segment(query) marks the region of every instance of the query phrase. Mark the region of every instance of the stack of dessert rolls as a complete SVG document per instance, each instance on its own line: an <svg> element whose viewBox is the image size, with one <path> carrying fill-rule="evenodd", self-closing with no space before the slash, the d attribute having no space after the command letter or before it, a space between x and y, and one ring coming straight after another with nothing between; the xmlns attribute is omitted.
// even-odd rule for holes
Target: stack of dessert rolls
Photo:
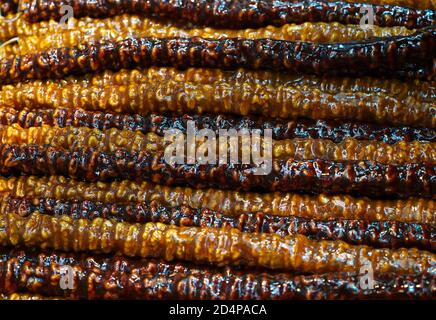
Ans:
<svg viewBox="0 0 436 320"><path fill-rule="evenodd" d="M432 0L344 0L340 1L110 0L0 0L0 174L0 299L436 299L436 78L436 2ZM219 136L224 130L259 132L263 143L268 131L271 135L271 170L258 175L259 163L199 162L175 162L167 160L168 132L176 130L187 135L193 122L197 133L205 129ZM258 147L237 142L239 154ZM194 153L199 155L204 136L194 142ZM72 279L65 288L66 269ZM366 13L370 23L361 24Z"/></svg>

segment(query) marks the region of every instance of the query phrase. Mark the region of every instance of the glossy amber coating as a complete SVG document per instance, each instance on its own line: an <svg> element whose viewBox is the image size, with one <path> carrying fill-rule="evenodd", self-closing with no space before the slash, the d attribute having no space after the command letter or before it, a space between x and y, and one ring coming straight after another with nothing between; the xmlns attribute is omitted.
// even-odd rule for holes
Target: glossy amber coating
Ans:
<svg viewBox="0 0 436 320"><path fill-rule="evenodd" d="M14 37L20 37L24 49L27 45L23 42L31 42L29 46L47 47L47 44L57 39L64 39L64 43L77 44L86 39L90 40L109 35L113 38L120 34L128 32L144 32L154 37L161 37L178 36L182 37L197 36L202 36L206 38L231 37L256 38L271 38L285 40L296 40L320 42L326 42L358 40L379 36L384 37L399 35L406 35L415 31L405 27L384 27L374 26L370 28L363 28L359 26L334 22L305 22L298 24L286 24L280 27L276 27L271 25L259 28L235 29L226 29L197 27L179 23L171 19L160 19L124 14L108 18L94 19L87 17L77 19L73 18L68 20L68 30L60 27L57 20L44 21L36 23L29 23L20 16L16 19L12 15L8 15L6 20L0 20L0 40L8 40ZM38 44L34 40L38 38L43 44Z"/></svg>
<svg viewBox="0 0 436 320"><path fill-rule="evenodd" d="M434 54L432 50L435 40L436 28L426 28L408 36L378 38L349 43L318 43L261 39L253 40L236 38L220 40L197 38L131 38L120 41L108 41L92 44L84 44L77 47L52 49L22 56L17 56L1 60L0 69L0 85L9 84L32 79L62 78L71 75L77 75L108 70L119 70L123 68L158 66L170 66L184 69L191 67L207 67L233 70L240 68L273 70L293 73L362 76L371 75L434 80L433 65Z"/></svg>
<svg viewBox="0 0 436 320"><path fill-rule="evenodd" d="M399 274L413 274L417 273L435 275L436 255L428 252L415 249L375 249L370 247L350 245L340 241L313 241L302 235L282 236L265 233L245 233L235 229L184 227L171 226L160 223L132 224L97 218L93 220L71 218L66 216L56 217L34 213L30 216L22 218L13 213L0 215L0 245L22 245L68 251L76 251L119 252L132 257L162 258L168 261L178 260L222 266L240 265L285 270L297 270L302 273L349 272L359 273L364 265L370 265L376 274L392 272Z"/></svg>
<svg viewBox="0 0 436 320"><path fill-rule="evenodd" d="M126 180L109 183L92 183L71 180L61 176L39 177L29 176L6 178L0 176L0 192L9 194L14 197L51 198L62 200L77 200L96 201L106 203L132 203L156 201L168 206L174 206L187 205L194 208L206 208L222 212L228 215L236 215L249 212L263 212L267 214L283 216L295 216L319 220L350 219L399 221L414 223L425 223L436 227L436 217L434 213L436 206L436 201L420 198L410 198L402 200L377 200L365 198L357 198L345 195L320 195L316 196L291 193L264 193L240 192L212 189L193 189L186 187L169 187L146 182L138 182Z"/></svg>
<svg viewBox="0 0 436 320"><path fill-rule="evenodd" d="M226 215L221 212L203 208L197 209L186 206L168 207L155 201L130 204L105 203L99 202L71 200L73 201L57 200L50 198L16 198L5 196L2 200L0 210L2 214L15 213L23 217L28 216L35 212L59 217L65 215L69 216L75 219L90 219L101 218L134 223L160 222L166 224L185 226L225 228L235 228L243 232L251 232L274 233L282 236L300 234L316 240L340 240L353 244L392 248L413 247L434 252L436 251L436 228L426 224L406 223L394 221L337 220L324 221L291 216L276 216L265 214L261 212L232 215Z"/></svg>
<svg viewBox="0 0 436 320"><path fill-rule="evenodd" d="M360 141L350 138L346 138L343 142L336 144L332 141L321 139L296 139L276 141L273 142L273 158L311 159L344 160L369 160L387 164L402 164L416 162L426 162L436 164L436 144L432 143L423 143L417 142L407 143L402 141L392 145L386 144L381 142L365 141Z"/></svg>
<svg viewBox="0 0 436 320"><path fill-rule="evenodd" d="M15 21L0 18L0 37L21 36L0 50L0 87L0 299L34 299L59 297L69 299L267 299L432 298L436 296L436 221L435 208L436 176L435 57L436 23L432 0L417 5L414 0L323 1L229 0L172 1L88 0L23 0ZM169 127L186 125L192 118L200 128L222 129L234 126L274 130L272 171L266 175L255 175L258 165L191 165L166 163L162 136ZM61 4L74 4L76 18L87 16L103 18L73 20L73 30L60 29L54 22L28 23L59 17ZM59 290L61 266L71 265L77 273L73 290ZM357 25L368 2L374 3L376 28L362 29ZM376 288L369 291L358 286L363 267L375 272ZM18 0L0 0L0 9L14 18ZM141 18L141 14L171 17L178 22ZM237 147L246 150L244 142Z"/></svg>
<svg viewBox="0 0 436 320"><path fill-rule="evenodd" d="M115 72L108 70L95 74L88 74L81 76L72 76L61 79L36 80L28 82L18 83L13 86L18 89L25 90L32 86L36 88L47 86L48 87L56 85L62 87L73 84L104 87L109 86L127 86L133 84L149 84L153 81L160 82L168 80L206 85L225 83L231 86L243 87L246 83L272 87L284 86L316 88L322 92L333 94L338 93L380 93L403 99L409 97L421 102L432 102L436 97L436 82L429 81L389 79L366 77L354 78L300 75L260 70L248 70L244 69L230 70L225 70L205 68L189 68L185 70L179 70L174 68L158 67L152 67L144 69L123 69ZM2 86L7 90L11 90L12 86Z"/></svg>
<svg viewBox="0 0 436 320"><path fill-rule="evenodd" d="M351 138L347 138L339 144L326 139L297 138L276 141L272 140L272 158L287 159L291 158L300 160L311 159L340 160L369 160L387 164L400 164L426 162L436 164L436 143L410 142L401 141L394 144L387 144L382 142L368 141L362 141ZM103 130L68 126L63 128L44 125L40 127L32 127L28 129L24 129L15 124L11 126L0 126L0 143L5 144L29 144L46 145L67 150L77 150L85 148L107 152L114 152L119 149L134 151L146 150L151 152L165 149L169 142L165 143L164 138L152 133L145 134L136 131L113 129ZM228 142L216 142L217 160L219 156L218 151L223 147L228 148ZM237 154L242 154L247 148L240 141ZM199 138L195 150L201 147L203 140ZM264 140L260 140L261 147Z"/></svg>
<svg viewBox="0 0 436 320"><path fill-rule="evenodd" d="M339 143L351 138L360 141L379 141L391 145L397 143L403 143L416 141L436 143L436 130L423 127L395 126L380 125L372 123L352 122L329 120L298 119L294 120L272 119L253 116L240 116L220 114L190 115L186 114L182 115L150 114L145 116L137 114L120 114L69 108L29 110L20 110L5 107L0 109L0 125L10 126L17 125L22 128L30 128L48 126L64 128L68 127L97 129L102 131L112 129L136 131L146 134L152 132L162 136L172 128L176 128L186 135L189 121L193 121L198 130L206 128L219 134L221 129L226 130L234 129L238 131L243 129L258 130L264 135L266 129L272 129L272 138L278 140L299 138L326 139Z"/></svg>
<svg viewBox="0 0 436 320"><path fill-rule="evenodd" d="M125 13L164 16L187 21L197 24L233 28L260 27L267 25L275 25L279 26L288 23L317 22L328 22L335 21L343 23L359 24L361 20L360 9L369 7L367 3L348 3L344 1L329 2L318 0L288 1L260 0L261 1L239 0L230 1L220 0L181 1L141 0L137 1L123 0L102 0L97 3L91 0L24 0L21 8L26 19L33 22L52 19L58 20L63 16L58 9L65 3L75 8L74 15L78 17L88 16L93 17L109 17ZM374 24L382 26L406 26L410 28L429 26L435 24L435 16L433 10L418 10L410 8L375 5L371 5L374 12Z"/></svg>
<svg viewBox="0 0 436 320"><path fill-rule="evenodd" d="M62 298L52 297L47 297L36 294L26 293L13 293L9 295L4 294L0 294L0 300L59 300Z"/></svg>
<svg viewBox="0 0 436 320"><path fill-rule="evenodd" d="M359 82L346 79L334 79L329 82L308 77L283 76L276 73L242 71L228 72L190 69L184 72L171 69L152 68L147 71L122 71L116 74L110 73L74 80L69 78L60 82L48 81L38 81L12 86L3 86L0 92L0 106L18 109L65 108L81 108L92 111L131 113L146 115L150 113L175 113L180 115L187 113L219 113L243 115L258 115L276 118L290 118L305 117L315 119L343 119L428 127L436 129L436 120L432 100L436 98L436 91L433 81L429 84L424 82L406 84L394 80L389 86L386 82L372 84L371 80Z"/></svg>
<svg viewBox="0 0 436 320"><path fill-rule="evenodd" d="M203 164L198 161L192 164L184 160L182 164L172 161L165 155L165 150L149 151L144 149L136 152L120 149L113 152L107 152L86 148L70 151L49 146L29 145L13 145L1 144L0 149L0 173L6 175L22 174L43 175L64 175L71 178L89 181L112 181L116 179L148 180L167 185L185 185L197 188L217 188L248 191L254 190L287 192L292 191L335 194L343 193L374 197L392 197L405 198L414 196L419 197L433 198L436 185L436 167L430 163L409 163L402 165L384 164L372 161L339 161L316 159L312 160L280 159L273 159L268 163L234 163Z"/></svg>
<svg viewBox="0 0 436 320"><path fill-rule="evenodd" d="M9 292L16 290L60 297L70 299L257 299L349 299L382 298L386 299L403 298L423 299L432 297L435 293L434 278L429 275L400 275L389 273L374 276L375 284L373 289L362 289L358 275L343 272L314 275L294 275L286 273L262 272L247 270L235 270L229 267L217 269L206 266L196 267L186 263L165 262L161 260L128 258L117 255L105 256L94 254L84 254L65 253L48 250L37 251L29 249L24 250L4 248L0 253L0 275L1 291ZM60 289L60 269L66 266L73 268L72 289L64 290ZM13 297L30 298L30 294L20 294Z"/></svg>
<svg viewBox="0 0 436 320"><path fill-rule="evenodd" d="M197 37L217 39L224 38L235 38L258 39L266 38L279 40L321 42L343 42L361 40L376 37L389 37L403 35L409 35L417 31L403 27L391 27L387 28L375 26L371 28L362 28L357 25L345 25L338 23L315 23L289 24L279 27L269 26L257 29L243 29L239 30L206 28L182 28L172 23L158 21L151 19L125 15L123 16L99 20L86 24L77 22L81 27L69 27L65 29L60 27L54 33L28 36L20 36L18 41L2 48L0 52L0 58L13 54L19 55L61 47L72 47L84 43L94 43L104 40L121 40L131 37L154 37L158 38L173 37Z"/></svg>
<svg viewBox="0 0 436 320"><path fill-rule="evenodd" d="M6 41L11 39L15 37L38 35L48 34L48 32L55 32L59 29L59 25L58 21L51 20L33 24L31 24L23 19L22 15L18 16L16 14L10 13L5 16L5 19L0 19L0 41Z"/></svg>
<svg viewBox="0 0 436 320"><path fill-rule="evenodd" d="M110 129L104 131L82 127L67 127L63 128L44 125L40 127L32 127L28 129L24 129L17 125L10 126L0 126L0 142L6 144L28 144L49 145L58 148L68 150L78 150L84 148L90 148L103 151L113 152L121 148L126 150L133 151L147 150L152 152L164 148L164 143L163 138L153 133L143 134L139 132L126 130Z"/></svg>

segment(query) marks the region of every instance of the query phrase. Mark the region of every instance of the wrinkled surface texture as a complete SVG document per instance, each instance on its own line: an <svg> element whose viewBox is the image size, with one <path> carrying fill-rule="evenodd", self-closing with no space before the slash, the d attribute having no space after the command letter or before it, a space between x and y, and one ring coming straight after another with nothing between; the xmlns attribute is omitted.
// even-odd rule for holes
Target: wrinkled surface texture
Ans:
<svg viewBox="0 0 436 320"><path fill-rule="evenodd" d="M155 299L273 300L374 299L436 299L436 0L96 0L0 0L0 300ZM73 7L73 17L64 22L65 5Z"/></svg>

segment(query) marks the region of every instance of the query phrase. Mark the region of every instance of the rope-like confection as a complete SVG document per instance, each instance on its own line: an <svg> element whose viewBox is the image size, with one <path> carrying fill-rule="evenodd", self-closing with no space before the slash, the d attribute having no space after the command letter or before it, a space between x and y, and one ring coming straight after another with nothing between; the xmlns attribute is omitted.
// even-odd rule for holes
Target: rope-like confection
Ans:
<svg viewBox="0 0 436 320"><path fill-rule="evenodd" d="M436 229L429 225L391 221L339 220L322 221L292 216L275 216L262 213L242 213L238 215L229 216L217 211L204 208L196 209L186 206L168 207L154 201L131 204L104 203L89 201L67 201L48 198L31 199L6 197L2 202L0 209L2 214L15 213L21 216L28 216L35 212L56 216L69 216L75 219L90 219L101 218L134 223L158 222L180 226L235 228L243 232L254 232L273 233L284 236L289 235L302 234L312 239L323 240L340 240L353 244L392 248L411 247L436 252Z"/></svg>
<svg viewBox="0 0 436 320"><path fill-rule="evenodd" d="M344 1L357 3L362 2L377 4L384 5L391 5L407 7L423 9L430 9L435 10L436 8L436 1L434 0L364 0L366 1L360 0L346 0ZM335 1L333 0L328 0L331 1Z"/></svg>
<svg viewBox="0 0 436 320"><path fill-rule="evenodd" d="M265 129L272 129L272 138L278 140L298 138L327 139L339 143L348 138L371 141L379 141L389 144L414 141L427 142L436 142L436 130L424 127L418 128L403 126L383 126L370 123L300 119L295 120L267 119L254 116L239 117L232 115L213 114L199 115L173 115L151 114L144 116L136 114L119 114L90 111L78 109L60 109L19 110L12 108L0 108L0 124L10 126L16 124L23 128L40 127L44 125L63 128L68 127L83 127L101 130L115 129L122 130L138 131L144 134L152 132L162 136L171 128L177 129L186 134L188 126L188 121L193 121L198 130L207 128L219 134L220 130L227 130L234 129L238 131L243 129L254 130L260 130L261 135L265 135Z"/></svg>
<svg viewBox="0 0 436 320"><path fill-rule="evenodd" d="M217 113L244 115L260 115L265 117L294 119L301 117L316 119L336 119L375 122L383 124L389 123L399 125L424 126L436 129L436 116L431 99L436 99L436 89L431 86L424 93L410 89L404 94L375 92L382 90L377 87L362 88L363 92L352 90L343 91L336 82L331 83L338 92L327 92L320 90L320 86L329 86L323 82L287 79L263 80L268 74L245 74L241 72L226 74L215 79L215 74L208 72L203 69L192 72L170 72L154 69L145 75L141 73L110 75L106 78L76 80L80 83L49 82L34 82L12 86L4 86L0 91L0 107L12 107L19 109L69 108L73 106L91 111L126 113L146 115L150 113L168 113L181 115L188 113ZM394 87L393 90L401 90L401 87ZM328 91L333 91L333 88L324 88Z"/></svg>
<svg viewBox="0 0 436 320"><path fill-rule="evenodd" d="M28 249L24 251L17 249L11 251L6 248L0 253L0 285L6 291L20 290L71 299L232 299L325 299L382 298L386 299L401 298L417 299L430 298L434 295L434 277L427 275L410 275L378 274L374 275L374 288L362 289L360 276L346 273L336 273L317 275L291 275L283 273L266 273L246 271L241 272L229 268L215 270L209 267L196 267L183 263L170 263L158 260L144 259L139 260L117 256L107 257L99 255L62 253L54 251L35 252ZM62 291L59 273L67 266L73 267L72 282L72 289ZM17 294L13 298L30 298L29 294Z"/></svg>
<svg viewBox="0 0 436 320"><path fill-rule="evenodd" d="M323 139L301 138L272 141L271 154L273 159L295 159L299 160L314 159L320 159L340 161L344 160L368 160L388 164L401 164L425 162L436 165L436 143L408 142L401 141L391 145L382 142L372 141L362 141L347 137L344 141L337 143ZM32 127L26 130L15 124L11 126L0 126L0 144L26 144L49 145L54 148L66 150L76 150L87 148L104 152L114 152L119 149L135 152L146 150L151 152L164 149L169 144L164 138L152 133L144 134L138 131L122 130L112 128L104 131L82 127L74 127L68 126L63 128L44 125L40 127ZM229 149L229 142L225 140L216 142L217 158L222 147ZM237 148L239 155L250 150L243 144L239 142L235 145L231 145L230 148ZM200 149L202 144L198 143L195 147L197 153ZM259 140L259 147L263 142Z"/></svg>
<svg viewBox="0 0 436 320"><path fill-rule="evenodd" d="M68 151L47 146L29 145L4 145L0 146L0 173L5 175L18 174L47 175L60 175L88 181L109 181L117 179L149 180L156 183L163 183L167 185L185 185L197 188L204 188L208 187L249 191L261 189L267 191L298 191L318 193L348 193L378 197L390 196L404 198L414 196L433 198L436 191L435 166L428 163L414 163L402 165L393 165L367 161L333 161L317 159L313 160L300 160L264 159L263 163L237 164L201 164L198 160L193 164L188 164L186 157L183 164L173 162L165 155L165 151L150 152L146 150L135 152L119 149L114 152L103 152L87 149Z"/></svg>
<svg viewBox="0 0 436 320"><path fill-rule="evenodd" d="M361 9L370 7L373 11L375 25L384 26L405 26L411 28L419 28L435 24L435 14L433 10L423 10L394 6L370 5L366 3L348 3L344 1L327 2L319 0L301 0L285 1L263 0L258 1L242 0L233 1L217 0L198 0L194 2L187 0L182 1L140 0L133 2L129 0L101 0L97 2L90 0L24 0L21 8L26 19L32 22L52 19L59 20L62 16L60 9L62 5L71 5L74 9L74 17L81 17L85 16L94 17L109 17L125 13L164 16L174 19L183 19L198 24L231 28L259 27L272 24L278 26L288 23L319 22L328 22L335 21L347 24L359 24L362 18Z"/></svg>
<svg viewBox="0 0 436 320"><path fill-rule="evenodd" d="M356 198L345 195L321 195L315 196L290 193L250 193L211 189L193 189L185 187L170 187L159 185L144 181L138 182L127 180L108 183L93 183L71 180L61 176L38 177L32 176L21 176L8 178L0 177L0 192L16 197L45 198L52 198L60 200L75 200L96 201L106 203L132 203L156 201L170 207L185 205L198 209L203 208L219 211L232 216L242 213L257 212L261 211L267 214L282 216L295 216L318 220L354 219L369 221L398 221L414 223L422 223L436 226L435 201L421 198L410 198L402 200L387 199L379 200L364 198Z"/></svg>
<svg viewBox="0 0 436 320"><path fill-rule="evenodd" d="M131 38L116 42L111 41L93 44L85 44L78 47L53 49L22 56L16 56L0 61L0 85L33 79L61 78L71 75L76 75L108 70L118 70L125 68L156 66L171 66L179 68L200 67L208 67L226 69L246 68L251 69L269 69L286 72L297 73L363 76L368 75L393 76L434 79L433 66L436 28L427 28L408 36L371 39L359 42L322 44L307 42L298 42L264 39L253 40L243 39L232 39L216 40L197 38Z"/></svg>
<svg viewBox="0 0 436 320"><path fill-rule="evenodd" d="M287 236L283 237L275 234L261 233L244 233L236 229L224 228L212 228L180 227L159 223L131 224L98 218L91 221L86 219L75 219L66 216L56 217L34 213L30 217L21 218L15 213L0 215L0 245L21 245L79 252L84 251L119 252L127 256L154 258L162 258L168 261L178 260L222 266L240 265L285 270L294 270L304 273L351 272L360 273L364 266L373 268L373 273L422 274L436 275L436 255L426 251L402 248L396 250L350 245L340 241L311 240L302 235Z"/></svg>

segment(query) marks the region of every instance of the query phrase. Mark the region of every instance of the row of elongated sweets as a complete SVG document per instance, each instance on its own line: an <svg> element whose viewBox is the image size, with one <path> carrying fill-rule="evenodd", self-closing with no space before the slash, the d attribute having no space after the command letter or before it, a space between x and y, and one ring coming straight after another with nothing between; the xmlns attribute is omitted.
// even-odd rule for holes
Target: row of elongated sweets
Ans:
<svg viewBox="0 0 436 320"><path fill-rule="evenodd" d="M108 37L115 39L124 34L140 34L155 37L183 37L200 36L206 38L239 37L255 39L262 38L270 38L280 40L296 40L320 42L343 42L367 39L373 37L386 37L411 34L417 30L400 26L392 27L380 27L375 25L370 28L361 28L360 25L343 24L335 22L306 22L299 24L286 24L280 27L270 26L258 28L238 29L204 28L184 25L169 19L159 19L134 15L120 15L114 17L98 19L87 18L69 19L67 25L62 27L57 20L44 21L32 24L26 21L20 16L15 17L9 16L5 19L0 19L0 40L6 41L15 37L19 37L18 45L7 46L6 49L10 49L9 53L21 51L21 53L30 52L31 48L40 50L52 47L72 46L87 41L94 41Z"/></svg>
<svg viewBox="0 0 436 320"><path fill-rule="evenodd" d="M24 294L16 293L11 299L39 299L43 296L55 296L70 299L278 299L366 299L413 298L428 299L434 296L434 278L429 275L396 275L388 273L374 276L375 282L364 289L360 285L364 280L363 275L337 272L329 274L307 275L293 275L286 273L267 273L249 270L240 270L229 268L217 268L149 259L133 259L116 255L111 257L93 254L76 254L45 250L40 252L30 249L22 250L5 247L0 250L0 293L10 295L14 292L28 292ZM66 267L70 267L72 271L72 290L61 290L61 274Z"/></svg>
<svg viewBox="0 0 436 320"><path fill-rule="evenodd" d="M183 20L197 24L230 28L236 28L259 27L267 25L274 25L278 26L288 23L317 22L337 22L355 24L361 23L363 14L361 9L372 10L375 25L384 26L405 26L411 28L430 26L435 24L435 12L431 10L425 10L396 6L340 1L331 2L318 0L288 1L261 0L255 2L247 0L229 1L222 0L181 1L149 1L141 0L133 2L126 0L122 1L104 0L98 2L87 0L23 0L19 10L27 21L34 22L51 19L60 20L63 15L60 9L63 5L71 5L74 9L74 17L80 17L87 16L96 18L101 17L109 17L125 13L150 15L170 17L177 20Z"/></svg>
<svg viewBox="0 0 436 320"><path fill-rule="evenodd" d="M378 247L398 248L403 247L414 247L432 252L436 252L436 229L430 225L392 221L340 220L332 220L324 221L292 216L277 216L265 214L261 212L251 213L243 213L236 215L226 215L221 212L203 208L197 209L186 206L168 207L155 201L129 204L105 203L91 201L69 200L58 200L51 198L15 198L6 196L2 199L1 214L15 213L23 217L28 216L36 212L53 216L69 216L75 219L90 219L101 218L134 223L159 222L179 226L211 227L220 228L236 228L242 232L271 233L277 234L282 236L300 234L316 240L340 240L353 244L363 244Z"/></svg>
<svg viewBox="0 0 436 320"><path fill-rule="evenodd" d="M218 266L244 266L293 271L304 273L350 272L359 273L365 265L371 267L374 273L423 274L436 275L436 255L424 250L400 248L395 250L384 248L374 248L366 246L351 245L341 241L312 240L300 234L283 236L269 233L246 233L233 228L214 228L182 227L157 223L134 224L99 218L91 220L85 219L76 219L66 216L56 217L33 212L29 217L21 217L14 213L0 215L0 244L4 246L11 245L15 246L20 245L78 252L87 251L95 251L107 253L119 252L127 256L150 258L162 258L167 261L182 260L201 264L205 263Z"/></svg>
<svg viewBox="0 0 436 320"><path fill-rule="evenodd" d="M211 189L193 189L186 187L170 187L159 185L144 181L138 182L126 180L109 183L98 182L94 183L71 180L61 176L37 177L33 176L9 177L0 177L0 193L17 198L50 198L58 200L69 200L101 202L108 204L114 203L127 204L156 201L166 206L175 207L184 205L198 209L205 208L223 213L230 216L236 216L242 213L259 212L279 216L294 216L317 220L337 220L341 219L373 221L397 221L428 224L436 228L436 217L434 213L436 206L435 200L419 198L377 200L365 198L357 198L346 195L319 195L315 196L289 193L258 193Z"/></svg>
<svg viewBox="0 0 436 320"><path fill-rule="evenodd" d="M161 22L154 19L124 15L116 17L81 23L80 21L76 23L79 27L75 27L74 23L69 23L67 29L60 26L50 34L42 34L38 35L41 31L34 33L30 36L20 36L17 41L4 46L0 52L0 57L11 55L26 54L37 51L47 50L52 48L77 46L82 43L93 43L105 40L122 40L132 36L139 37L154 37L158 38L173 37L182 37L187 38L191 37L214 38L235 38L258 39L266 38L278 40L322 42L343 42L361 40L376 37L389 37L403 35L409 35L417 31L403 27L393 27L387 28L375 26L371 28L362 28L358 25L344 25L337 23L315 23L289 24L279 27L270 26L258 29L240 29L186 28L180 27L170 22Z"/></svg>
<svg viewBox="0 0 436 320"><path fill-rule="evenodd" d="M317 88L322 92L329 93L346 92L355 93L359 92L366 93L381 93L403 99L411 96L419 102L432 102L436 97L436 89L435 82L415 80L382 79L372 77L350 78L338 78L322 76L321 77L308 75L283 73L267 71L239 69L235 70L224 70L207 68L189 68L185 70L180 70L173 68L159 67L151 67L144 69L122 69L115 72L108 70L95 74L91 73L80 76L70 76L65 78L17 83L12 86L3 86L2 88L9 90L15 87L25 91L32 87L36 88L56 86L61 88L67 85L110 86L126 86L130 84L148 84L152 81L158 81L168 80L206 85L225 84L243 87L247 85L278 86L287 86Z"/></svg>
<svg viewBox="0 0 436 320"><path fill-rule="evenodd" d="M404 83L397 80L356 79L316 79L310 76L299 77L271 72L236 70L237 71L223 71L215 69L191 69L180 71L170 68L151 68L146 70L124 70L115 73L111 72L78 78L68 78L57 81L49 80L3 86L0 91L0 107L18 109L79 108L95 111L126 113L145 115L153 112L182 114L189 113L219 113L243 115L255 114L272 118L290 118L305 117L315 119L335 119L376 122L383 124L422 126L436 128L436 119L432 102L436 97L436 87L434 82L411 81Z"/></svg>
<svg viewBox="0 0 436 320"><path fill-rule="evenodd" d="M76 75L108 70L118 70L125 68L156 66L173 66L178 68L203 67L226 69L248 68L253 69L271 69L282 72L361 76L370 75L392 76L433 79L433 65L436 28L429 27L411 35L387 38L379 38L349 43L319 43L286 41L266 39L253 40L236 38L219 40L198 38L130 38L119 41L104 41L100 43L84 44L78 47L52 49L22 56L14 56L0 61L0 85L33 79L60 78L70 75Z"/></svg>
<svg viewBox="0 0 436 320"><path fill-rule="evenodd" d="M376 161L380 163L393 165L424 162L431 164L436 164L436 142L421 142L417 141L407 142L402 141L392 144L375 141L364 141L347 137L341 143L336 143L327 139L295 138L294 139L276 140L271 140L271 159L285 159L292 158L298 160L319 159L339 161L356 160L364 160ZM79 150L83 148L91 148L96 151L109 152L114 152L120 149L132 152L138 152L142 150L155 151L169 149L171 141L152 133L144 134L140 132L127 130L121 130L114 128L103 131L84 127L54 127L46 125L24 129L16 124L9 126L0 126L0 140L1 144L22 145L30 144L45 145L64 150ZM216 151L216 160L219 156L222 149L227 150L231 153L236 152L240 155L250 153L256 147L265 147L265 140L259 137L259 142L247 136L253 145L244 145L243 136L240 141L232 142L227 139L212 141L214 145L212 152ZM198 155L209 139L196 137L196 144L188 147Z"/></svg>
<svg viewBox="0 0 436 320"><path fill-rule="evenodd" d="M26 129L48 126L63 128L68 127L97 129L101 131L112 129L135 131L146 134L151 132L161 136L173 128L178 130L185 135L191 120L195 125L195 133L202 129L210 129L218 135L221 130L229 130L234 129L238 131L246 129L252 132L258 129L263 136L267 129L271 129L272 138L277 140L305 138L329 140L336 143L340 143L347 139L383 142L387 144L403 143L415 141L436 143L436 130L423 127L395 126L384 126L371 123L351 122L342 122L331 120L321 120L299 119L295 120L267 119L254 116L247 116L243 117L232 115L215 114L195 115L187 115L149 114L145 116L137 114L122 114L67 108L28 110L20 110L5 107L0 109L0 125L5 126L17 126ZM1 131L6 129L1 126Z"/></svg>
<svg viewBox="0 0 436 320"><path fill-rule="evenodd" d="M0 294L0 300L13 300L11 301L20 300L25 300L23 301L32 300L60 300L59 298L55 298L45 297L40 295L27 293L19 292L21 293L4 294Z"/></svg>
<svg viewBox="0 0 436 320"><path fill-rule="evenodd" d="M183 163L175 161L164 150L150 151L145 149L135 152L119 149L113 152L96 151L91 148L70 151L48 146L32 145L15 145L1 144L0 149L0 171L4 176L22 173L36 175L64 175L68 177L90 181L110 181L117 179L147 180L168 185L186 185L198 188L213 187L248 191L253 189L269 191L303 191L317 193L347 193L375 197L390 196L404 198L413 196L433 198L436 186L435 167L432 163L408 163L401 165L384 164L372 161L337 161L316 159L312 160L278 159L259 158L259 163L244 164L240 162L235 164L220 163L214 164L188 163L189 158L182 155ZM206 156L198 155L204 160Z"/></svg>
<svg viewBox="0 0 436 320"><path fill-rule="evenodd" d="M370 3L384 5L402 6L407 7L425 9L435 9L436 7L436 1L434 0L365 0L366 3ZM361 0L345 0L348 2L364 2Z"/></svg>
<svg viewBox="0 0 436 320"><path fill-rule="evenodd" d="M0 299L267 299L434 298L436 273L436 227L435 204L436 182L435 52L436 28L434 0L302 1L146 0L0 0L0 41L8 41L0 47ZM203 129L216 134L231 129L264 135L272 129L271 157L266 156L266 136L256 140L217 141L211 150L207 133L185 142L186 135ZM167 148L178 139L165 137L173 128L184 134L182 155L168 159ZM75 18L60 26L63 5L72 5ZM224 147L227 156L237 154L237 163L215 163ZM362 27L363 9L373 12L374 27ZM64 271L72 272L73 289L62 289ZM259 162L241 160L246 152L256 151ZM361 286L368 270L376 282Z"/></svg>
<svg viewBox="0 0 436 320"><path fill-rule="evenodd" d="M89 86L78 84L62 86L47 86L29 85L21 89L8 87L3 89L0 93L4 98L1 103L2 106L13 106L17 109L30 108L34 109L45 108L70 108L74 105L85 110L124 113L135 113L143 115L159 112L178 114L193 113L217 113L220 109L222 113L242 115L255 114L265 116L285 118L302 117L329 119L341 118L347 120L359 119L357 120L384 122L400 125L427 125L432 128L436 128L434 111L430 102L417 101L414 97L400 98L383 94L353 93L329 94L315 88L295 87L287 85L267 86L245 83L243 88L230 87L228 83L220 83L204 85L195 83L184 83L168 79L166 82L153 82L123 86Z"/></svg>

